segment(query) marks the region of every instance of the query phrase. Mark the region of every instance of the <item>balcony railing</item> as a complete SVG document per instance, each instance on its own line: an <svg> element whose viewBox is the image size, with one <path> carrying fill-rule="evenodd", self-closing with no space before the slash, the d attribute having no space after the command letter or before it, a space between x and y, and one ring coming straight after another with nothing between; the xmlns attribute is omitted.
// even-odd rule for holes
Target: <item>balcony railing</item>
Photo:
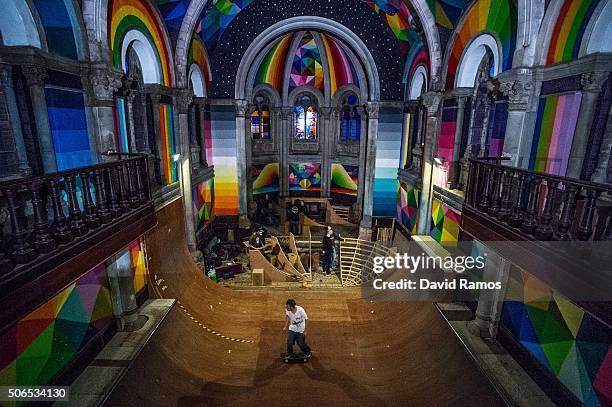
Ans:
<svg viewBox="0 0 612 407"><path fill-rule="evenodd" d="M465 205L470 209L493 218L498 222L508 226L527 240L557 241L576 240L584 241L595 240L612 240L612 219L611 214L612 186L504 166L496 162L480 160L470 160L470 167L468 189L466 195Z"/></svg>
<svg viewBox="0 0 612 407"><path fill-rule="evenodd" d="M126 244L155 223L155 216L149 183L147 157L138 155L115 161L46 175L15 180L0 183L0 223L2 227L0 246L0 299L51 271L58 285L69 283L70 277L83 272L108 258L121 249L121 244ZM56 272L60 269L65 272L60 281ZM116 233L128 230L120 237Z"/></svg>

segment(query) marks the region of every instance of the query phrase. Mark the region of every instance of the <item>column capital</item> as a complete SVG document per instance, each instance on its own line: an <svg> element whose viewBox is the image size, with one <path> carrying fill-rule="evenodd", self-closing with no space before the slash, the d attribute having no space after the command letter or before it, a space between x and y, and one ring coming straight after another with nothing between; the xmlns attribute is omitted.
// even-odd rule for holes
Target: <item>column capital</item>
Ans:
<svg viewBox="0 0 612 407"><path fill-rule="evenodd" d="M248 111L249 105L248 100L238 99L234 101L234 103L236 110L236 116L239 117L246 117Z"/></svg>
<svg viewBox="0 0 612 407"><path fill-rule="evenodd" d="M0 64L0 78L2 82L5 87L12 87L14 86L13 79L13 75L12 66L8 64Z"/></svg>
<svg viewBox="0 0 612 407"><path fill-rule="evenodd" d="M588 92L599 93L602 89L604 83L608 77L609 73L607 72L589 72L581 74L581 83L583 92Z"/></svg>
<svg viewBox="0 0 612 407"><path fill-rule="evenodd" d="M334 113L333 108L329 107L320 107L319 109L319 113L322 118L326 118L331 117L332 114Z"/></svg>
<svg viewBox="0 0 612 407"><path fill-rule="evenodd" d="M207 103L208 103L208 99L203 97L194 97L193 99L193 103L199 107L206 107Z"/></svg>
<svg viewBox="0 0 612 407"><path fill-rule="evenodd" d="M427 110L429 116L435 116L439 114L440 108L440 104L443 99L443 93L439 91L429 91L422 94L421 97L423 103Z"/></svg>
<svg viewBox="0 0 612 407"><path fill-rule="evenodd" d="M527 110L531 96L533 95L535 86L530 77L507 82L501 82L499 86L499 91L504 95L508 97L509 103L509 110Z"/></svg>
<svg viewBox="0 0 612 407"><path fill-rule="evenodd" d="M378 119L379 117L379 108L380 106L378 102L367 102L365 106L366 111L368 116L368 119Z"/></svg>
<svg viewBox="0 0 612 407"><path fill-rule="evenodd" d="M284 106L280 108L281 115L284 117L288 118L292 118L294 112L294 108L290 106Z"/></svg>
<svg viewBox="0 0 612 407"><path fill-rule="evenodd" d="M89 75L89 82L93 95L97 102L101 102L112 103L114 99L114 94L121 88L122 84L123 73L117 70L105 68L96 68L92 69Z"/></svg>
<svg viewBox="0 0 612 407"><path fill-rule="evenodd" d="M193 92L188 89L182 89L177 91L175 95L174 102L176 106L177 110L179 114L187 114L190 106L193 102L194 98Z"/></svg>
<svg viewBox="0 0 612 407"><path fill-rule="evenodd" d="M149 96L153 104L159 104L161 100L161 95L157 93L150 93Z"/></svg>
<svg viewBox="0 0 612 407"><path fill-rule="evenodd" d="M30 65L23 65L22 68L22 72L25 77L27 85L30 87L34 86L43 87L48 74L46 68L38 66Z"/></svg>
<svg viewBox="0 0 612 407"><path fill-rule="evenodd" d="M456 98L458 110L459 109L465 109L466 104L467 102L468 96L459 96Z"/></svg>

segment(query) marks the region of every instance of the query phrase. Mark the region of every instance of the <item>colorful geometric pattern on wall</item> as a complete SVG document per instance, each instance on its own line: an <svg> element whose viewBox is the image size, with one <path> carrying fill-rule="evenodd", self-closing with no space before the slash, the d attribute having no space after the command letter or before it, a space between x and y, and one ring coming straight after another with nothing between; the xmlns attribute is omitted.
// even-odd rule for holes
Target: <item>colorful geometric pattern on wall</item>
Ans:
<svg viewBox="0 0 612 407"><path fill-rule="evenodd" d="M73 59L78 59L77 46L75 38L78 38L73 29L70 17L71 13L74 15L74 9L68 10L64 1L52 0L33 0L44 29L47 45L50 53Z"/></svg>
<svg viewBox="0 0 612 407"><path fill-rule="evenodd" d="M446 176L442 176L442 174L449 174L451 165L453 161L455 142L455 133L457 125L457 107L444 107L442 113L442 119L440 131L440 137L438 147L437 156L443 160L442 165L436 165L436 185L440 187L446 187Z"/></svg>
<svg viewBox="0 0 612 407"><path fill-rule="evenodd" d="M318 48L314 38L310 32L306 32L301 39L293 57L290 75L289 86L290 93L294 88L305 85L312 86L322 91L324 90L324 84L323 67L321 58L321 54Z"/></svg>
<svg viewBox="0 0 612 407"><path fill-rule="evenodd" d="M285 64L287 60L288 54L293 38L293 33L289 33L277 41L268 51L261 63L256 74L255 84L268 84L274 88L281 96L282 92L284 70Z"/></svg>
<svg viewBox="0 0 612 407"><path fill-rule="evenodd" d="M51 299L30 313L4 332L0 338L0 386L31 386L48 384L70 363L95 335L113 323L113 310L105 266L99 265L91 270Z"/></svg>
<svg viewBox="0 0 612 407"><path fill-rule="evenodd" d="M215 193L214 206L214 212L216 216L229 215L238 215L238 176L237 169L236 122L236 115L234 106L211 106L210 116L211 130L211 141L212 163L215 167L214 188Z"/></svg>
<svg viewBox="0 0 612 407"><path fill-rule="evenodd" d="M174 161L174 156L176 152L176 143L174 131L174 119L173 106L165 103L160 103L159 108L162 152L161 153L162 157L163 171L164 178L167 184L170 184L178 181L178 174L177 169L178 163Z"/></svg>
<svg viewBox="0 0 612 407"><path fill-rule="evenodd" d="M214 179L209 179L198 184L192 188L192 202L194 222L195 231L197 231L211 220L213 216L214 206Z"/></svg>
<svg viewBox="0 0 612 407"><path fill-rule="evenodd" d="M333 38L326 34L320 33L321 39L326 53L330 79L330 90L332 95L335 94L336 90L342 86L348 84L353 84L359 87L359 80L354 66L349 57L347 49Z"/></svg>
<svg viewBox="0 0 612 407"><path fill-rule="evenodd" d="M271 193L278 193L280 190L279 163L275 162L276 163L258 164L252 166L252 177L253 181L252 190L253 195Z"/></svg>
<svg viewBox="0 0 612 407"><path fill-rule="evenodd" d="M398 184L397 181L397 173L400 163L400 153L401 153L403 118L404 114L402 109L393 107L381 107L379 113L379 119L376 150L374 189L373 216L377 216L392 217L396 216L396 204Z"/></svg>
<svg viewBox="0 0 612 407"><path fill-rule="evenodd" d="M321 164L307 163L292 163L289 167L289 189L291 195L291 191L320 191L321 176L320 172L321 168Z"/></svg>
<svg viewBox="0 0 612 407"><path fill-rule="evenodd" d="M563 62L578 58L581 45L587 25L595 9L599 3L599 0L565 0L559 12L549 44L546 62L548 64Z"/></svg>
<svg viewBox="0 0 612 407"><path fill-rule="evenodd" d="M337 163L332 163L331 170L331 182L330 191L333 193L353 196L357 197L358 185L359 182L358 177L359 166L355 166L345 165Z"/></svg>
<svg viewBox="0 0 612 407"><path fill-rule="evenodd" d="M566 172L581 101L581 92L568 93L570 94L544 96L540 98L529 162L529 170L564 176Z"/></svg>
<svg viewBox="0 0 612 407"><path fill-rule="evenodd" d="M165 24L174 43L175 43L188 7L191 0L156 0L160 13L164 19Z"/></svg>
<svg viewBox="0 0 612 407"><path fill-rule="evenodd" d="M155 52L160 65L160 71L162 74L163 85L172 86L173 82L173 77L171 65L171 54L170 49L167 43L162 22L159 21L151 5L145 0L111 0L109 3L109 26L108 30L109 42L113 58L113 63L115 67L120 68L127 72L128 66L122 66L121 53L124 37L131 30L136 30L142 33L149 41Z"/></svg>
<svg viewBox="0 0 612 407"><path fill-rule="evenodd" d="M445 28L452 30L459 19L463 10L463 9L468 2L467 0L426 0L427 3L435 19L436 23Z"/></svg>
<svg viewBox="0 0 612 407"><path fill-rule="evenodd" d="M495 35L501 44L502 61L499 72L512 68L512 60L516 44L516 36L517 14L516 6L514 0L477 0L462 20L461 26L452 46L452 51L448 63L448 67L446 81L446 88L451 89L455 87L455 78L461 56L471 40L484 31Z"/></svg>
<svg viewBox="0 0 612 407"><path fill-rule="evenodd" d="M252 3L253 0L217 0L210 3L203 15L203 17L196 29L196 31L207 45L208 49L213 49L218 41L222 36L224 32L238 14L245 8Z"/></svg>
<svg viewBox="0 0 612 407"><path fill-rule="evenodd" d="M541 282L523 271L516 269L512 269L509 281L508 300L504 301L501 318L501 323L528 352L582 402L586 406L612 406L612 330L578 306L552 290Z"/></svg>
<svg viewBox="0 0 612 407"><path fill-rule="evenodd" d="M419 191L412 185L403 182L399 182L399 185L396 203L396 210L397 208L396 219L412 234L416 234L416 228L418 219L419 197Z"/></svg>
<svg viewBox="0 0 612 407"><path fill-rule="evenodd" d="M211 70L207 52L204 43L196 36L194 36L191 43L188 55L188 67L195 63L199 67L203 74L204 78L205 86L205 90L211 89L210 88L212 77Z"/></svg>
<svg viewBox="0 0 612 407"><path fill-rule="evenodd" d="M146 285L146 278L147 272L143 248L142 247L142 242L139 240L134 240L129 246L131 270L132 270L134 292L138 294L145 289Z"/></svg>
<svg viewBox="0 0 612 407"><path fill-rule="evenodd" d="M46 87L45 92L49 121L58 171L91 165L92 161L84 102L82 91Z"/></svg>
<svg viewBox="0 0 612 407"><path fill-rule="evenodd" d="M434 198L432 201L432 228L429 235L434 238L438 242L444 245L448 245L453 246L457 244L459 236L459 229L461 221L461 214L452 209L448 206Z"/></svg>

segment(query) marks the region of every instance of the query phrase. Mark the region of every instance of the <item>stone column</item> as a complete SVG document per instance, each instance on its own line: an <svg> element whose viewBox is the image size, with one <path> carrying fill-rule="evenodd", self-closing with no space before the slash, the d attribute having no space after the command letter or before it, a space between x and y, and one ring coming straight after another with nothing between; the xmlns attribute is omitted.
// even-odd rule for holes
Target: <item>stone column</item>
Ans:
<svg viewBox="0 0 612 407"><path fill-rule="evenodd" d="M251 128L252 118L252 114L256 109L257 107L253 105L249 105L245 117L245 158L246 164L245 166L246 170L245 174L246 178L247 200L247 213L250 217L256 207L255 201L253 199L253 186L252 171L253 159L252 154L253 144ZM270 111L270 122L272 122L273 116L272 118L273 113Z"/></svg>
<svg viewBox="0 0 612 407"><path fill-rule="evenodd" d="M94 134L97 151L101 153L111 150L117 151L115 132L115 120L113 110L113 106L115 101L114 95L122 85L122 79L123 73L118 70L104 66L97 66L92 68L89 77L89 84L91 87L91 94L92 112L94 124ZM101 161L111 160L111 157L106 156L102 156Z"/></svg>
<svg viewBox="0 0 612 407"><path fill-rule="evenodd" d="M206 154L206 137L205 139L206 129L204 123L204 116L206 105L207 100L204 98L194 98L195 107L198 113L195 117L200 119L196 125L200 130L200 134L201 138L200 143L202 147L200 151L200 158L201 162L204 167L208 166Z"/></svg>
<svg viewBox="0 0 612 407"><path fill-rule="evenodd" d="M367 148L367 124L366 109L358 105L357 110L360 116L360 130L358 175L358 189L357 202L355 208L357 219L361 219L363 206L365 178L365 171ZM335 109L333 113L338 121L340 121L340 109Z"/></svg>
<svg viewBox="0 0 612 407"><path fill-rule="evenodd" d="M610 158L612 155L612 109L611 107L608 113L606 128L604 133L602 142L600 148L596 167L591 177L591 181L601 183L608 183L607 174L608 174Z"/></svg>
<svg viewBox="0 0 612 407"><path fill-rule="evenodd" d="M569 158L566 176L573 178L580 178L582 172L582 168L590 136L590 133L600 94L604 83L608 76L608 72L591 72L582 74L581 80L582 88L582 98Z"/></svg>
<svg viewBox="0 0 612 407"><path fill-rule="evenodd" d="M288 179L289 173L289 154L291 142L293 135L292 126L293 128L293 108L289 106L280 107L281 122L279 137L279 164L280 192L279 196L280 202L280 215L281 229L284 230L287 215L285 202L289 195L289 183Z"/></svg>
<svg viewBox="0 0 612 407"><path fill-rule="evenodd" d="M193 99L193 93L188 89L184 89L177 92L175 96L174 101L178 115L178 135L180 156L179 165L181 188L183 199L185 222L185 231L187 244L190 252L195 251L197 246L194 221L192 188L191 177L191 162L188 112Z"/></svg>
<svg viewBox="0 0 612 407"><path fill-rule="evenodd" d="M321 198L329 198L330 194L331 162L332 157L334 150L334 135L333 126L331 125L332 117L332 108L328 107L319 107L319 116L322 126L320 134L320 141L322 149L321 154L322 159L321 166Z"/></svg>
<svg viewBox="0 0 612 407"><path fill-rule="evenodd" d="M461 167L460 163L461 155L461 145L466 102L467 102L467 96L459 96L456 98L457 102L457 109L456 126L454 138L453 160L452 165L451 188L457 189L460 185L460 171Z"/></svg>
<svg viewBox="0 0 612 407"><path fill-rule="evenodd" d="M134 290L129 249L111 258L107 263L106 270L110 288L113 311L118 324L118 329L121 331L130 330L130 328L137 320L137 315L138 307Z"/></svg>
<svg viewBox="0 0 612 407"><path fill-rule="evenodd" d="M235 100L236 114L236 143L237 163L239 216L239 224L241 228L249 228L248 209L248 204L247 189L245 186L249 179L246 166L246 116L248 113L248 101L244 100Z"/></svg>
<svg viewBox="0 0 612 407"><path fill-rule="evenodd" d="M367 240L371 240L372 236L372 223L374 192L374 184L376 160L378 124L379 114L379 104L376 102L367 102L366 109L368 120L367 139L366 158L364 176L364 193L362 213L362 219L360 225L360 238Z"/></svg>
<svg viewBox="0 0 612 407"><path fill-rule="evenodd" d="M26 177L32 174L32 170L29 164L26 147L22 130L20 116L15 93L12 66L0 63L0 77L3 85L9 119L13 137L15 144L15 150L17 161L18 176Z"/></svg>
<svg viewBox="0 0 612 407"><path fill-rule="evenodd" d="M438 91L431 91L423 94L422 99L424 104L427 109L426 132L422 160L423 167L421 185L422 184L419 207L419 214L417 226L417 235L428 235L431 228L431 208L433 196L433 159L435 148L436 140L439 136L440 119L441 111L441 103L444 95Z"/></svg>
<svg viewBox="0 0 612 407"><path fill-rule="evenodd" d="M500 83L500 90L503 94L507 95L509 100L508 109L508 116L505 134L503 153L510 155L510 159L501 163L512 167L527 168L529 160L529 155L533 133L533 127L531 109L532 98L534 95L534 85L530 71L522 72L520 79L509 82Z"/></svg>
<svg viewBox="0 0 612 407"><path fill-rule="evenodd" d="M161 126L160 117L160 109L161 95L157 93L150 93L149 97L151 101L151 106L153 122L153 129L156 147L156 153L152 160L153 166L157 181L160 185L164 185L165 181L165 168L163 168L161 156L162 152Z"/></svg>
<svg viewBox="0 0 612 407"><path fill-rule="evenodd" d="M47 72L46 68L36 66L24 65L22 71L25 77L27 85L29 89L38 141L39 141L40 152L45 173L49 173L57 171L57 166L55 153L46 103L45 89L44 89Z"/></svg>

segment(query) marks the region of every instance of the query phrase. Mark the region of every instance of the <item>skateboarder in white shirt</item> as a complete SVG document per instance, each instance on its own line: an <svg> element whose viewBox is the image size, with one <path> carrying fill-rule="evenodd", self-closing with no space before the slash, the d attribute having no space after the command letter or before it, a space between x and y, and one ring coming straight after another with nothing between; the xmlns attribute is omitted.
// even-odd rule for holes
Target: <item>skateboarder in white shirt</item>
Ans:
<svg viewBox="0 0 612 407"><path fill-rule="evenodd" d="M306 321L308 318L304 309L296 304L295 300L289 298L286 303L286 323L283 330L288 330L287 347L287 355L293 355L293 346L296 341L297 343L303 353L307 356L311 356L311 348L306 344L305 337L305 333Z"/></svg>

